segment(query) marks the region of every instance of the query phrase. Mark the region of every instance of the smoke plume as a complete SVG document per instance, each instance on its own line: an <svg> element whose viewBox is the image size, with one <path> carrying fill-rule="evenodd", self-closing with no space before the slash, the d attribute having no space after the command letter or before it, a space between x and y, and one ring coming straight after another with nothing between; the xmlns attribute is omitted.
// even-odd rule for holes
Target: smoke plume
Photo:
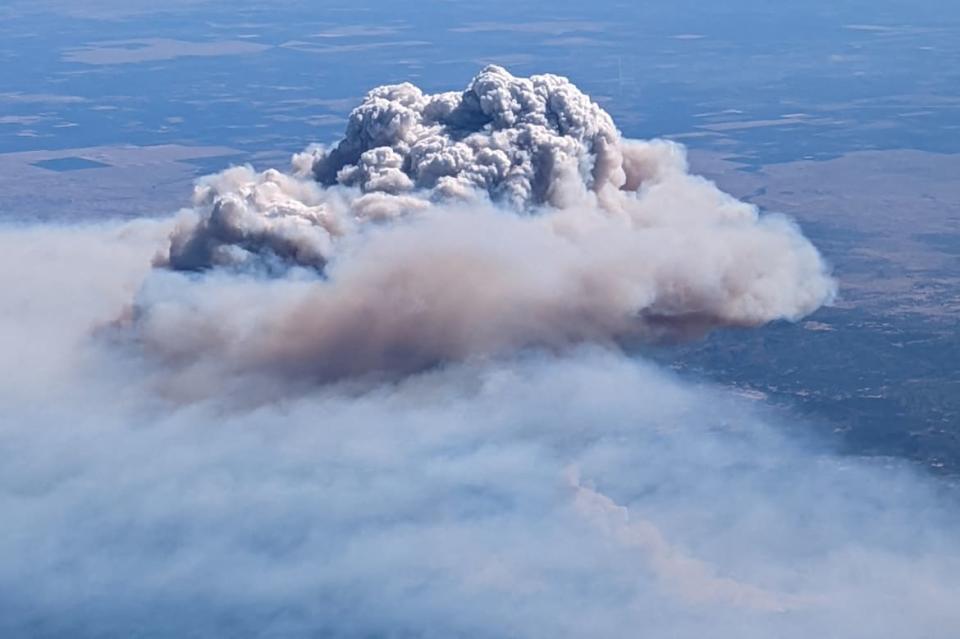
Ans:
<svg viewBox="0 0 960 639"><path fill-rule="evenodd" d="M832 298L835 286L819 254L788 219L759 212L688 172L683 148L667 141L625 141L605 112L566 79L550 75L516 79L500 67L486 67L462 93L427 95L411 84L375 88L351 114L344 139L328 150L320 147L294 158L295 174L236 167L199 183L194 210L185 213L158 264L180 272L226 267L250 273L298 273L296 285L231 287L229 305L248 294L241 316L224 307L219 291L209 291L178 301L191 329L171 335L163 325L171 300L158 315L146 296L140 303L140 336L157 352L174 360L203 353L232 369L285 371L326 381L368 373L410 373L441 363L535 347L556 351L583 343L617 343L684 336L719 326L752 326L778 319L796 320ZM257 302L261 295L273 296L268 306Z"/></svg>
<svg viewBox="0 0 960 639"><path fill-rule="evenodd" d="M462 94L424 95L411 85L375 89L354 113L343 142L295 158L301 174L233 168L198 183L196 206L172 218L83 226L0 227L0 581L0 635L7 637L311 637L734 638L954 638L960 630L960 556L955 495L897 461L845 458L796 434L803 430L719 388L677 378L629 355L631 341L800 317L830 298L834 285L816 251L788 220L760 214L686 171L682 149L666 142L626 142L601 110L566 81L549 75L523 80L489 67Z"/></svg>

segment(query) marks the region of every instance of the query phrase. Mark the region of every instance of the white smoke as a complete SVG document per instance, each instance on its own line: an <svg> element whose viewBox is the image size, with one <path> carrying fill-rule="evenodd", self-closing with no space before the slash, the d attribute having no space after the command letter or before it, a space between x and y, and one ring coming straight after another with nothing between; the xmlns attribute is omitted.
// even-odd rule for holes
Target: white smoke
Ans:
<svg viewBox="0 0 960 639"><path fill-rule="evenodd" d="M759 214L686 171L682 149L666 142L625 142L604 113L566 81L549 75L521 80L489 67L463 93L428 97L408 85L375 90L354 114L343 143L297 157L301 176L236 168L200 181L197 206L174 219L89 227L0 228L0 507L0 637L594 637L846 638L955 637L960 629L960 560L954 499L903 466L840 457L787 437L771 418L716 389L688 384L623 354L632 340L800 317L831 297L834 285L816 251L787 219Z"/></svg>
<svg viewBox="0 0 960 639"><path fill-rule="evenodd" d="M0 230L0 271L5 293L0 320L6 355L0 362L0 508L0 636L77 637L503 637L737 637L952 638L960 627L960 547L955 540L956 504L936 497L936 486L900 467L835 456L787 438L760 413L714 389L691 386L611 350L582 348L561 356L526 354L453 365L380 385L327 384L248 407L248 398L266 395L261 380L237 378L231 388L194 384L194 401L185 403L162 392L170 371L102 328L123 312L144 278L167 223L138 223L121 227ZM224 304L248 279L210 278L205 293L219 291ZM162 276L151 287L191 289L197 282Z"/></svg>
<svg viewBox="0 0 960 639"><path fill-rule="evenodd" d="M198 184L195 209L185 214L158 264L187 272L221 266L281 274L303 267L297 279L312 278L311 284L288 291L283 308L259 304L252 284L239 327L214 293L191 296L181 314L192 316L190 332L177 329L172 344L147 298L141 299L141 335L158 353L213 353L212 359L240 368L291 367L324 380L371 372L411 372L445 361L499 354L525 347L563 348L585 342L613 343L680 335L726 325L754 326L778 319L798 320L832 298L835 286L821 257L789 220L759 212L688 172L683 147L664 141L641 142L623 139L606 113L566 79L549 75L515 78L500 67L486 67L463 93L426 94L409 84L377 88L352 112L344 139L329 151L319 148L295 157L296 175L236 167Z"/></svg>
<svg viewBox="0 0 960 639"><path fill-rule="evenodd" d="M630 171L634 168L611 117L566 79L549 74L517 79L501 67L489 66L476 76L465 91L428 95L409 83L375 88L351 114L344 139L328 153L320 150L313 155L312 171L321 184L355 186L366 192L398 193L422 190L433 196L465 196L478 189L496 200L505 200L518 209L546 203L560 208L574 203L587 190L614 198L619 189L635 190L645 174Z"/></svg>

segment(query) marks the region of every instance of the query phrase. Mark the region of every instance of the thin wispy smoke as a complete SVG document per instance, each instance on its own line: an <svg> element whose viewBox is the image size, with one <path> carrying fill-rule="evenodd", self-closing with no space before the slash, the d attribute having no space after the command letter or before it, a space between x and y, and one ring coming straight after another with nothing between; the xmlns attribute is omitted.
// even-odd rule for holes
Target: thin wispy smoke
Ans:
<svg viewBox="0 0 960 639"><path fill-rule="evenodd" d="M786 219L762 215L687 172L680 147L666 143L624 141L600 109L560 77L517 79L489 67L462 93L426 97L410 85L375 90L354 114L343 143L296 158L302 175L234 168L199 182L197 206L175 218L80 227L0 228L0 513L0 635L15 637L538 637L805 638L954 638L960 630L960 554L954 498L903 464L842 457L790 434L761 408L710 386L684 381L628 355L632 341L691 334L714 327L799 318L831 298L834 285L814 247ZM440 158L488 152L530 158L524 179L463 168L439 176Z"/></svg>

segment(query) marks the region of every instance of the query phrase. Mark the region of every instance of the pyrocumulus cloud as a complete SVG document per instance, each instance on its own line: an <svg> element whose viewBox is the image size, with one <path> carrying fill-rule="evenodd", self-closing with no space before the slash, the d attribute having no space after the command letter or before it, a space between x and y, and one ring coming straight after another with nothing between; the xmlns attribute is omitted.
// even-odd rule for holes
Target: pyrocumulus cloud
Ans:
<svg viewBox="0 0 960 639"><path fill-rule="evenodd" d="M831 298L834 285L816 251L789 220L760 214L687 172L682 149L667 142L627 142L604 112L566 80L550 75L521 80L491 66L462 93L427 96L411 85L375 89L354 112L342 142L298 156L292 173L234 168L198 183L196 206L173 218L77 227L0 227L0 513L0 635L14 637L248 637L797 638L954 638L960 630L960 552L954 499L903 465L844 457L792 435L762 409L710 386L683 381L629 355L632 340L691 335L713 327L799 318Z"/></svg>
<svg viewBox="0 0 960 639"><path fill-rule="evenodd" d="M179 272L223 267L261 273L296 273L310 285L259 287L248 282L223 296L220 282L184 300L172 335L165 322L174 313L166 289L163 313L153 313L149 295L139 301L140 334L157 352L181 361L202 353L226 367L310 374L323 381L367 373L409 373L440 363L537 347L558 351L573 345L681 336L725 325L754 326L777 319L798 319L831 299L835 285L822 258L791 221L777 215L761 216L755 208L720 191L712 182L688 173L684 148L666 141L624 140L607 113L565 78L550 75L516 78L497 66L484 68L465 91L428 95L409 84L376 88L351 113L344 139L329 149L318 148L294 158L294 174L237 167L199 183L194 209L185 213L157 263ZM272 296L269 305L258 302L259 295ZM188 316L189 330L181 330L182 316Z"/></svg>

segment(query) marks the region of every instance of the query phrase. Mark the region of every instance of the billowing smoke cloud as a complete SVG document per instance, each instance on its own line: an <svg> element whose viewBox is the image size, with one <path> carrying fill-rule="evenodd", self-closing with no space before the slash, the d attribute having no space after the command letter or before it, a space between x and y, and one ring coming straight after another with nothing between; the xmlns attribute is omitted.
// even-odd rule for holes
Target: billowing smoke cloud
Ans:
<svg viewBox="0 0 960 639"><path fill-rule="evenodd" d="M217 291L191 292L181 305L173 335L164 323L173 310L165 290L163 312L155 313L149 296L139 300L140 335L153 349L172 360L202 354L230 368L294 372L325 381L371 372L409 373L443 362L537 347L558 351L580 343L617 343L687 334L725 325L752 325L807 315L832 297L835 285L819 255L788 219L764 215L688 172L683 148L667 141L640 142L622 139L609 116L565 78L547 75L516 79L500 67L487 67L460 93L426 95L411 84L375 88L351 114L344 139L329 150L319 148L294 158L295 175L237 167L199 183L195 210L186 213L158 263L183 272L222 267L279 274L297 270L298 285L272 286L269 294L250 282L231 288L228 301ZM249 295L239 316L226 307ZM258 303L261 295L272 295L270 305ZM178 323L186 317L191 328L185 332Z"/></svg>
<svg viewBox="0 0 960 639"><path fill-rule="evenodd" d="M960 627L960 547L956 540L956 504L937 496L937 486L898 465L838 457L785 436L763 413L715 389L692 386L611 350L591 348L559 356L531 353L452 365L381 385L329 384L247 408L247 397L265 392L259 380L238 379L230 390L198 388L196 400L185 404L156 392L170 373L132 345L112 341L104 331L148 275L150 258L169 228L167 221L122 226L0 231L4 357L0 362L0 506L0 635L14 637L503 637L736 637L953 638ZM189 288L196 283L175 279L153 285ZM226 275L220 281L224 301L233 295Z"/></svg>
<svg viewBox="0 0 960 639"><path fill-rule="evenodd" d="M683 382L625 354L631 340L801 316L829 299L834 287L816 251L787 220L760 215L686 171L681 149L668 143L623 141L605 114L564 80L548 76L521 81L490 67L462 94L425 96L409 85L375 90L354 114L344 142L297 158L301 176L234 168L199 183L197 206L177 218L83 227L0 228L0 513L0 637L503 637L846 638L955 637L960 629L960 564L955 495L900 464L844 458L786 433L777 420L715 388Z"/></svg>
<svg viewBox="0 0 960 639"><path fill-rule="evenodd" d="M505 200L520 209L546 203L560 208L583 201L584 190L609 197L615 206L619 189L635 190L648 176L629 146L624 146L610 116L566 79L549 74L517 79L501 67L489 66L476 76L464 92L427 95L409 83L377 88L352 112L344 139L329 152L315 152L311 170L322 185L355 185L365 192L403 193L421 189L432 195L470 197L473 190L485 191L493 200Z"/></svg>

